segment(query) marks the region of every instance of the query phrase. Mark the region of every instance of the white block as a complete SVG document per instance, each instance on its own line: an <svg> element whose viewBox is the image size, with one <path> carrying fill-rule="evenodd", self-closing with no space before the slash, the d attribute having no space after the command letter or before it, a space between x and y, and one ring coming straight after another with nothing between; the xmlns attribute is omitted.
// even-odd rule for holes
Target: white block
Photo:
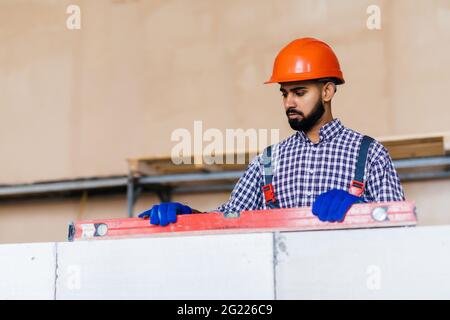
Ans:
<svg viewBox="0 0 450 320"><path fill-rule="evenodd" d="M54 299L55 291L55 243L37 243L33 244L22 244L0 245L0 300L15 299Z"/></svg>
<svg viewBox="0 0 450 320"><path fill-rule="evenodd" d="M292 233L281 233L277 237L276 295L278 299L450 299L450 225L430 227L379 229Z"/></svg>
<svg viewBox="0 0 450 320"><path fill-rule="evenodd" d="M58 244L58 264L57 299L274 299L273 260L273 234L269 233L242 234L157 238L79 242Z"/></svg>

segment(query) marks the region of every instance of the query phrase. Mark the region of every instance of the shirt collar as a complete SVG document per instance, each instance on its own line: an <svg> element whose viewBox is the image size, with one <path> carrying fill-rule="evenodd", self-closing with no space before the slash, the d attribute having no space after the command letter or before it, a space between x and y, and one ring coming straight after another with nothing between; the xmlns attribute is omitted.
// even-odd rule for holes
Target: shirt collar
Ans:
<svg viewBox="0 0 450 320"><path fill-rule="evenodd" d="M321 143L325 141L329 141L339 134L344 127L341 122L338 118L336 118L321 127L319 133L320 141L317 143ZM297 131L296 135L300 141L305 142L313 143L303 131Z"/></svg>

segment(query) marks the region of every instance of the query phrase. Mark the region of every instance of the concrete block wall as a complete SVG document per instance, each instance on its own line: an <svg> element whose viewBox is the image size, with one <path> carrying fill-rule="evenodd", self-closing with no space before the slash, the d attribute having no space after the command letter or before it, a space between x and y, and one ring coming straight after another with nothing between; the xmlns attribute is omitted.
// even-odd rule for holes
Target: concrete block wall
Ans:
<svg viewBox="0 0 450 320"><path fill-rule="evenodd" d="M56 243L36 243L34 244L6 245L0 245L0 300L15 299L52 299L55 297L56 279Z"/></svg>
<svg viewBox="0 0 450 320"><path fill-rule="evenodd" d="M450 225L429 227L303 232L294 232L153 238L62 243L0 245L0 299L6 299L334 299L393 299L402 298L413 299L450 298Z"/></svg>
<svg viewBox="0 0 450 320"><path fill-rule="evenodd" d="M291 233L283 233L278 236L277 243L278 248L276 274L276 294L278 299L437 299L450 299L450 226L438 226L434 227L394 228L367 230Z"/></svg>
<svg viewBox="0 0 450 320"><path fill-rule="evenodd" d="M58 244L58 274L56 298L61 299L216 299L274 299L273 244L273 236L269 233L264 234L249 234L162 238L100 241Z"/></svg>

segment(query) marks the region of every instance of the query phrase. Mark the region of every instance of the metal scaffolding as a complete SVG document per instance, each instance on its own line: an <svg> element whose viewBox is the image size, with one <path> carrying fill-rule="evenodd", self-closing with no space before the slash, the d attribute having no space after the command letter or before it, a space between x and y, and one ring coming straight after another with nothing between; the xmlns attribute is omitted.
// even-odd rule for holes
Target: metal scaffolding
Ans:
<svg viewBox="0 0 450 320"><path fill-rule="evenodd" d="M155 193L163 201L169 201L173 194L180 193L212 192L231 191L244 171L219 171L217 172L186 173L163 175L141 176L136 177L130 173L128 176L102 177L38 183L29 184L7 185L0 186L0 200L10 199L20 199L34 197L63 196L73 196L88 191L100 194L107 193L127 194L128 216L133 216L134 205L143 191ZM450 155L445 156L404 159L393 161L402 182L450 178Z"/></svg>

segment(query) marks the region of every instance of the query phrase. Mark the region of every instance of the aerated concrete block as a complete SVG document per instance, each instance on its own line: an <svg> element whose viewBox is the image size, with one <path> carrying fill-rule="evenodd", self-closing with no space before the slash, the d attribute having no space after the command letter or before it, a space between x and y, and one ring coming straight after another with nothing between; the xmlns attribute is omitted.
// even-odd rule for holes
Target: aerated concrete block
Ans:
<svg viewBox="0 0 450 320"><path fill-rule="evenodd" d="M278 299L446 299L450 299L450 226L427 227L315 232L281 233L276 238L277 263L276 268L276 294Z"/></svg>
<svg viewBox="0 0 450 320"><path fill-rule="evenodd" d="M55 243L36 243L32 244L14 244L0 245L0 300L19 299L54 299L55 291L55 283L56 257Z"/></svg>
<svg viewBox="0 0 450 320"><path fill-rule="evenodd" d="M58 264L57 299L274 299L273 262L273 234L269 233L260 234L245 234L174 237L121 240L106 240L58 244Z"/></svg>

